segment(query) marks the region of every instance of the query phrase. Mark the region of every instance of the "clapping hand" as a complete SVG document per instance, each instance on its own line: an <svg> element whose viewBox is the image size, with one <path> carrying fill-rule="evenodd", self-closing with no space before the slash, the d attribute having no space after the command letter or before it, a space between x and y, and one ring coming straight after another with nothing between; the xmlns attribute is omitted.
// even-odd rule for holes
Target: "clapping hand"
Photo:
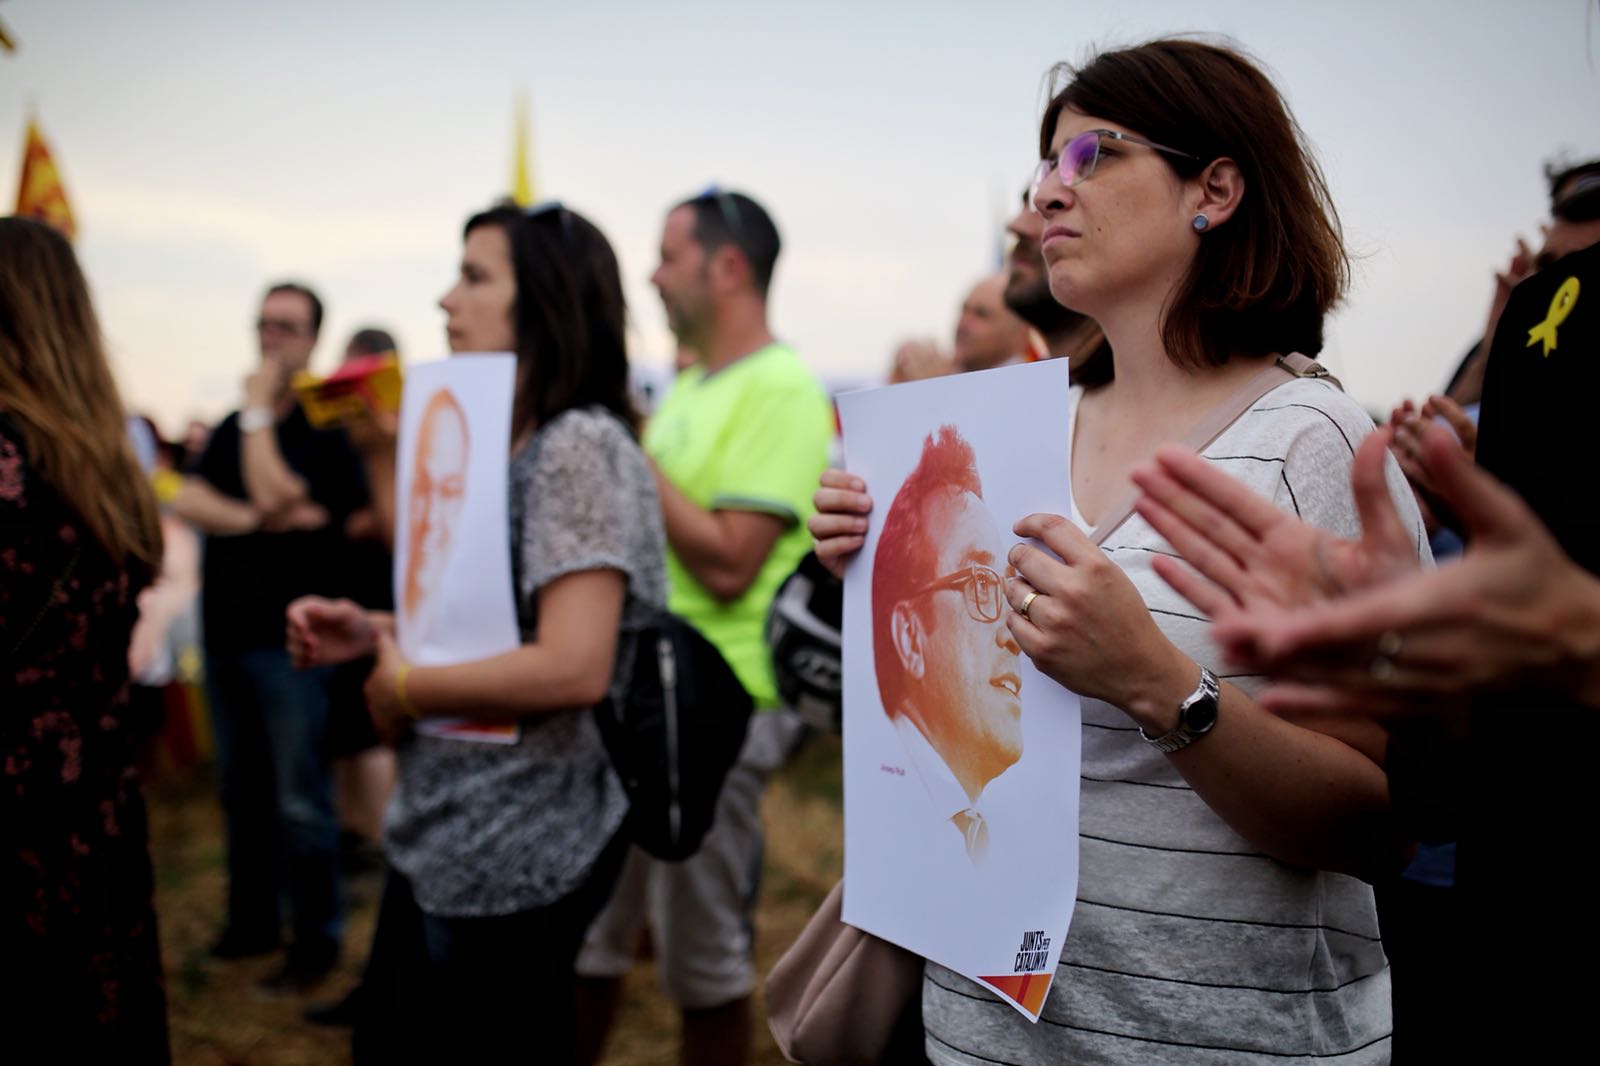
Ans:
<svg viewBox="0 0 1600 1066"><path fill-rule="evenodd" d="M1298 609L1262 604L1220 620L1214 633L1231 659L1284 680L1262 695L1263 705L1304 717L1330 713L1399 714L1460 709L1475 692L1529 683L1551 686L1599 708L1600 581L1568 559L1537 517L1516 494L1472 464L1448 430L1430 425L1423 430L1423 460L1443 499L1460 515L1470 536L1466 553L1434 570L1384 581L1350 595Z"/></svg>
<svg viewBox="0 0 1600 1066"><path fill-rule="evenodd" d="M1460 520L1439 497L1438 490L1423 458L1423 430L1430 421L1441 417L1457 437L1461 448L1470 460L1476 455L1477 426L1458 403L1445 396L1433 395L1419 409L1408 399L1391 411L1390 422L1394 435L1390 449L1414 491L1430 535L1442 525L1460 533Z"/></svg>
<svg viewBox="0 0 1600 1066"><path fill-rule="evenodd" d="M1172 588L1215 621L1222 622L1242 611L1267 606L1294 608L1320 602L1417 569L1416 545L1394 506L1383 469L1390 435L1383 429L1368 436L1359 447L1352 468L1352 485L1363 531L1359 540L1346 540L1299 520L1192 453L1172 446L1158 450L1153 462L1134 471L1133 480L1144 492L1135 508L1190 565L1161 555L1153 560L1154 569Z"/></svg>

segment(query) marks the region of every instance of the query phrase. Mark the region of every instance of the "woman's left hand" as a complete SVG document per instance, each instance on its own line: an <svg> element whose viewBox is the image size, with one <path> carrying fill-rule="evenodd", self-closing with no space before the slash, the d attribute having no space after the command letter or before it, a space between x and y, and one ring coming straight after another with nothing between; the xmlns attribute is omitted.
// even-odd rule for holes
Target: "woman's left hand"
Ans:
<svg viewBox="0 0 1600 1066"><path fill-rule="evenodd" d="M414 721L402 702L399 685L402 668L409 668L396 643L386 632L379 629L375 631L376 641L376 662L363 687L363 692L375 731L383 742L392 746L409 731Z"/></svg>
<svg viewBox="0 0 1600 1066"><path fill-rule="evenodd" d="M1058 555L1059 560L1031 545L1017 544L1007 556L1018 576L1009 583L1007 597L1012 609L1007 624L1020 647L1043 673L1081 696L1103 700L1123 709L1141 725L1167 731L1173 723L1163 721L1194 686L1199 670L1160 631L1131 580L1080 530L1065 517L1034 513L1017 522L1013 530L1020 536L1037 538Z"/></svg>

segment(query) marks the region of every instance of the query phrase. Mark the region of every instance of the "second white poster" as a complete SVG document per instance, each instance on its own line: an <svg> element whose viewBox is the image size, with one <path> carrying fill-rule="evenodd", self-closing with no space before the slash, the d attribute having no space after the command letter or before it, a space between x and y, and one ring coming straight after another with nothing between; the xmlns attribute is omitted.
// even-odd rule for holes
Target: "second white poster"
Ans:
<svg viewBox="0 0 1600 1066"><path fill-rule="evenodd" d="M409 661L424 666L474 661L512 650L519 645L507 527L507 473L515 357L508 353L471 353L408 368L402 399L397 449L394 590L398 644ZM431 719L418 724L418 731L459 740L503 744L516 743L519 733L516 723Z"/></svg>

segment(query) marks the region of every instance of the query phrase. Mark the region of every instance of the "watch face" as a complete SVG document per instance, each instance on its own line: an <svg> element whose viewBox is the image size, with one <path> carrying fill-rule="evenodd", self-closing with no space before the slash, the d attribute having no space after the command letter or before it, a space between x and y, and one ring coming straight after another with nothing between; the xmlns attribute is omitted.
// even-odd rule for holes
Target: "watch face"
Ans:
<svg viewBox="0 0 1600 1066"><path fill-rule="evenodd" d="M1218 712L1218 702L1215 698L1207 697L1195 701L1183 714L1183 723L1192 733L1203 733L1209 731L1216 723Z"/></svg>

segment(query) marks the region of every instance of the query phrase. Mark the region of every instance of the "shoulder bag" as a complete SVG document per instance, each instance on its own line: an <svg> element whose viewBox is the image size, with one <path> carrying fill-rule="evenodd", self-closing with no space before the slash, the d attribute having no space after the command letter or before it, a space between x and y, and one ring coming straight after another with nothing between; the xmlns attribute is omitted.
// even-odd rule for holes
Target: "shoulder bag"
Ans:
<svg viewBox="0 0 1600 1066"><path fill-rule="evenodd" d="M743 745L754 703L728 663L706 638L682 618L662 610L633 635L632 660L608 697L595 706L593 713L610 758L630 801L622 832L654 857L678 862L694 854L712 825L721 788Z"/></svg>

